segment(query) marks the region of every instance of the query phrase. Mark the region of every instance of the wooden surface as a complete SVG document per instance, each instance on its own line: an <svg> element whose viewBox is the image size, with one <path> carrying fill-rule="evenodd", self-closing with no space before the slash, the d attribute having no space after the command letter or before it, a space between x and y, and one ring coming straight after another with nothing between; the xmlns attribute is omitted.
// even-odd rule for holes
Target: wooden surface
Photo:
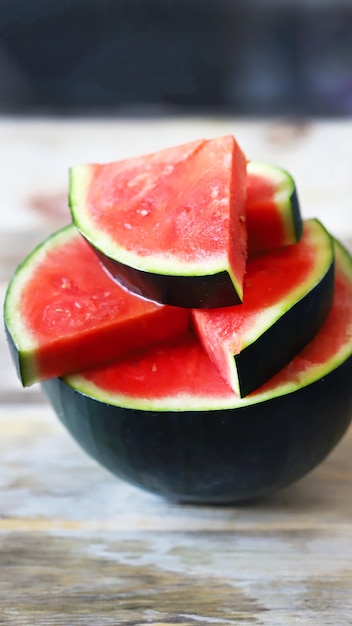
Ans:
<svg viewBox="0 0 352 626"><path fill-rule="evenodd" d="M251 625L352 625L352 429L325 462L304 479L265 501L236 507L200 507L171 504L117 480L86 456L71 439L50 410L38 386L22 390L13 370L2 333L0 343L0 624L79 626L240 624ZM333 233L351 247L352 227L350 195L352 160L352 122L290 124L286 122L248 122L225 119L98 121L4 120L0 121L0 173L2 201L0 213L0 279L2 298L8 281L17 263L48 233L68 221L66 194L68 165L84 161L106 161L203 136L235 132L249 159L263 159L286 166L295 176L305 217L319 216Z"/></svg>

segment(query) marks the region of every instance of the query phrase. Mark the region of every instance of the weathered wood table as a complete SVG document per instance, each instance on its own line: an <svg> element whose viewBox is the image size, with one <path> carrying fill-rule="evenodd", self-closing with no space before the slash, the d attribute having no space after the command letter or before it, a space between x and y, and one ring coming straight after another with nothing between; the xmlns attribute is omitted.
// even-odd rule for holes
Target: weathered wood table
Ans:
<svg viewBox="0 0 352 626"><path fill-rule="evenodd" d="M237 507L200 507L171 504L118 481L85 455L62 428L37 386L22 391L10 362L5 339L1 333L0 370L0 624L82 626L194 624L352 625L352 429L328 459L305 479L264 501ZM352 159L352 122L289 123L282 121L251 122L229 119L194 119L165 120L0 120L0 162L1 198L0 221L0 264L2 297L15 266L45 235L68 221L67 199L67 166L84 161L107 161L199 137L235 133L251 159L272 161L290 169L296 178L304 216L319 216L330 230L352 248L351 187Z"/></svg>

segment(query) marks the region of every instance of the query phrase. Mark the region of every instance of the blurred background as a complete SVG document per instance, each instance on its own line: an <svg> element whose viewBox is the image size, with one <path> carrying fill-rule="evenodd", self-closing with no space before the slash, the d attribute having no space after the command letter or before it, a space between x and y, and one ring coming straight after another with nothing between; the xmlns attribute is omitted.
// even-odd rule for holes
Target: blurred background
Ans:
<svg viewBox="0 0 352 626"><path fill-rule="evenodd" d="M210 112L243 115L318 115L325 116L348 115L352 113L352 1L346 0L169 0L0 0L0 113L107 114Z"/></svg>

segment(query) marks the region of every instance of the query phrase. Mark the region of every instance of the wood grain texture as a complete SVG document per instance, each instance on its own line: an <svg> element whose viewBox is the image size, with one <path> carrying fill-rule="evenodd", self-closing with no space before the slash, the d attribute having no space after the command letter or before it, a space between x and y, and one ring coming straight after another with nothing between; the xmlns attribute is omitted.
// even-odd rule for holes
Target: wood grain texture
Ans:
<svg viewBox="0 0 352 626"><path fill-rule="evenodd" d="M13 405L2 407L0 414L0 457L2 461L0 484L0 624L51 625L140 624L283 624L350 624L352 619L352 470L351 466L352 430L323 464L303 480L264 501L237 507L200 507L176 505L140 491L116 479L89 459L68 436L48 407Z"/></svg>
<svg viewBox="0 0 352 626"><path fill-rule="evenodd" d="M22 391L11 364L4 335L0 337L0 625L37 626L103 626L228 625L314 626L347 626L352 624L352 429L326 461L301 481L263 501L235 507L182 506L154 497L114 478L83 453L54 416L38 386ZM20 259L50 231L67 221L65 211L60 209L68 165L83 160L110 160L193 138L235 132L251 157L281 164L294 172L307 216L316 215L351 246L352 226L346 192L350 185L349 172L341 167L330 178L331 162L345 163L352 139L352 122L299 124L196 119L191 120L103 122L0 120L1 164L6 177L3 193L6 209L0 212L0 294L3 299L9 278Z"/></svg>

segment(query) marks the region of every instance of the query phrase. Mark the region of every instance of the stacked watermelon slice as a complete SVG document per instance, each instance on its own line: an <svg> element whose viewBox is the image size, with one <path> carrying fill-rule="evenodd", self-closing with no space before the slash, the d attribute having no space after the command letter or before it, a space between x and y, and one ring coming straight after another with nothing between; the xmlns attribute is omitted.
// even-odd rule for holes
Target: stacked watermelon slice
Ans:
<svg viewBox="0 0 352 626"><path fill-rule="evenodd" d="M166 417L221 415L223 419L245 418L244 411L255 409L257 416L266 419L278 399L287 413L316 400L321 392L331 394L331 381L338 377L343 409L339 437L349 423L352 398L349 382L352 358L352 259L316 218L302 221L294 181L285 170L263 163L248 162L232 135L209 140L200 140L141 157L103 165L95 164L72 167L70 174L70 204L73 222L38 246L16 271L6 294L4 318L11 351L23 386L41 381L59 416L87 451L112 470L142 486L180 498L197 498L197 488L180 487L175 495L161 480L162 487L143 483L142 474L126 468L126 452L121 466L103 445L89 444L89 436L82 444L81 420L107 420L132 420L139 413L146 419L157 413ZM232 487L226 496L207 494L206 499L231 500L259 494L257 487L238 492ZM308 464L277 484L289 482L323 458L330 447L325 446ZM337 442L337 435L329 434L330 446Z"/></svg>

